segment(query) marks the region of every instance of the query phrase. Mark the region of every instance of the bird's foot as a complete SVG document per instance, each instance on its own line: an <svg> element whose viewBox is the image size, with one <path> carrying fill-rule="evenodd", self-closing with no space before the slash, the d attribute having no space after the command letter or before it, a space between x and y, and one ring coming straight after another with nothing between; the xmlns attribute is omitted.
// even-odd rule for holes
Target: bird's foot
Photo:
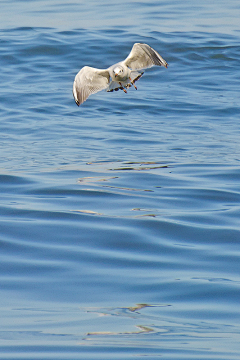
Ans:
<svg viewBox="0 0 240 360"><path fill-rule="evenodd" d="M119 83L121 87L120 89L124 91L126 94L127 92L127 91L123 86L121 82L119 82Z"/></svg>
<svg viewBox="0 0 240 360"><path fill-rule="evenodd" d="M133 85L136 90L137 90L137 88L133 80L129 77L130 80L132 85Z"/></svg>

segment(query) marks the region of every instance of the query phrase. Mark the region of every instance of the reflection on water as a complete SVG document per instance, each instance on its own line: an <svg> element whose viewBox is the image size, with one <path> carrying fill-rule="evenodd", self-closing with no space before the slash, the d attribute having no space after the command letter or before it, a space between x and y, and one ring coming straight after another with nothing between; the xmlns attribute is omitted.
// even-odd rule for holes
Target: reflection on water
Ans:
<svg viewBox="0 0 240 360"><path fill-rule="evenodd" d="M237 359L238 350L237 341L240 327L226 325L226 322L218 319L205 320L199 319L178 317L173 308L163 304L155 305L144 304L139 306L111 308L81 308L65 306L58 306L57 309L51 308L44 308L44 303L42 307L26 308L18 308L4 312L10 321L9 326L15 323L15 330L1 332L1 340L14 345L1 347L3 357L8 358L14 358L23 356L27 358L35 358L38 352L45 358L52 357L55 353L61 360L71 355L71 358L86 358L101 359L115 357L119 359L123 357L127 359L134 357L147 357L151 359L158 357L167 356L173 359L184 358L190 359L195 358L206 359L226 357ZM135 312L129 310L136 307L140 307ZM226 352L226 347L231 345L231 349ZM16 325L16 318L20 320ZM18 325L25 326L26 330ZM24 342L25 346L20 343Z"/></svg>

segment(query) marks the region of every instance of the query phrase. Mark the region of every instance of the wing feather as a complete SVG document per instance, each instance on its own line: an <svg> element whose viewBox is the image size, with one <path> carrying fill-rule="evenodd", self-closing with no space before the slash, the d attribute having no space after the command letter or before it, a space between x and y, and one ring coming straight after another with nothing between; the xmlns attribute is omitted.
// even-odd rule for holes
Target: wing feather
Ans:
<svg viewBox="0 0 240 360"><path fill-rule="evenodd" d="M98 92L108 87L110 79L109 70L103 70L85 66L78 73L75 78L73 85L73 94L75 101L78 106L82 104L90 95Z"/></svg>
<svg viewBox="0 0 240 360"><path fill-rule="evenodd" d="M161 57L159 53L149 46L149 45L141 43L135 43L130 53L127 58L123 61L124 64L133 70L139 70L151 67L155 65L167 67L168 65L166 61Z"/></svg>

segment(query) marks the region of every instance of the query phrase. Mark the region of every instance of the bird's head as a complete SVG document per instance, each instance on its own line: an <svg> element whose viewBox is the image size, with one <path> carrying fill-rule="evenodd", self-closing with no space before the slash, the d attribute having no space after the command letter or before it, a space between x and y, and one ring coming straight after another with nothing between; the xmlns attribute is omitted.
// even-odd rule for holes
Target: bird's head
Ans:
<svg viewBox="0 0 240 360"><path fill-rule="evenodd" d="M113 69L114 76L117 77L119 76L120 78L123 74L124 70L122 66L119 65L117 66Z"/></svg>

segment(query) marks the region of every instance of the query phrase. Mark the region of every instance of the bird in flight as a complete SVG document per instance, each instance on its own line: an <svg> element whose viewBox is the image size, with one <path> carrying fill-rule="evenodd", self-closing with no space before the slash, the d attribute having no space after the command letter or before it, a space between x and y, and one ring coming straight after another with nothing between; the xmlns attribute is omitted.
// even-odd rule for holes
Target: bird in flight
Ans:
<svg viewBox="0 0 240 360"><path fill-rule="evenodd" d="M140 79L143 73L138 71L155 66L153 65L168 67L167 62L160 56L158 52L146 44L140 43L135 43L132 48L131 52L125 60L115 64L106 69L99 69L87 66L84 66L78 73L75 78L73 85L73 94L75 101L78 106L82 104L91 95L105 89L109 92L116 91L120 89L127 93L127 89L132 86L137 90L135 82Z"/></svg>

